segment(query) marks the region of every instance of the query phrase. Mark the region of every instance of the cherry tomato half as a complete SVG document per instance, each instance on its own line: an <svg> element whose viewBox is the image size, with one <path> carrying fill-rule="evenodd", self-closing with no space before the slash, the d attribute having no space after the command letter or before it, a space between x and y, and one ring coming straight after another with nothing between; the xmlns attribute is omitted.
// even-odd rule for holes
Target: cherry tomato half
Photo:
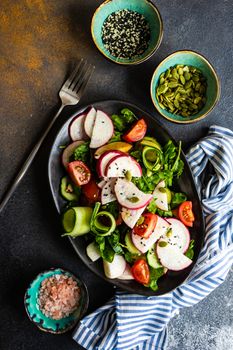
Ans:
<svg viewBox="0 0 233 350"><path fill-rule="evenodd" d="M98 201L99 201L100 197L100 189L97 185L95 180L92 177L89 182L87 184L83 185L82 190L84 195L88 200L90 203L94 203Z"/></svg>
<svg viewBox="0 0 233 350"><path fill-rule="evenodd" d="M144 284L148 284L150 279L150 273L148 265L146 261L142 259L138 259L134 264L131 269L134 279L140 283Z"/></svg>
<svg viewBox="0 0 233 350"><path fill-rule="evenodd" d="M179 219L183 222L183 224L189 227L192 227L193 225L194 219L195 221L194 215L192 209L192 202L190 201L186 201L182 203L181 203L178 210Z"/></svg>
<svg viewBox="0 0 233 350"><path fill-rule="evenodd" d="M88 183L90 181L91 175L89 168L81 161L75 161L68 163L67 170L71 178L75 185L80 186L81 186Z"/></svg>
<svg viewBox="0 0 233 350"><path fill-rule="evenodd" d="M145 136L147 129L147 125L144 119L140 119L134 124L129 132L124 135L123 134L123 139L127 142L136 142L140 140Z"/></svg>
<svg viewBox="0 0 233 350"><path fill-rule="evenodd" d="M136 224L133 230L133 233L145 238L149 238L153 231L157 223L158 218L156 214L148 213L144 213L146 214L142 214L139 220L139 223Z"/></svg>

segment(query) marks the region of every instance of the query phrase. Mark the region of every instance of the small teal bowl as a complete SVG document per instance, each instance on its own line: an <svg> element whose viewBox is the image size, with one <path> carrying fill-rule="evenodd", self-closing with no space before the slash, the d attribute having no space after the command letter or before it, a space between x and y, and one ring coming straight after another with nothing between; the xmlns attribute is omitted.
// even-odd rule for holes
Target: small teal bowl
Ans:
<svg viewBox="0 0 233 350"><path fill-rule="evenodd" d="M163 25L162 20L160 14L158 10L154 4L148 0L107 0L98 7L93 16L91 26L91 31L93 40L96 46L99 50L105 57L118 64L127 65L133 65L138 64L143 62L152 56L158 48L162 40L163 32ZM122 9L127 9L141 14L145 17L150 26L151 36L147 50L141 55L136 56L130 59L121 58L112 56L109 52L104 46L102 39L102 33L101 35L103 24L104 22L109 15L117 11L124 10Z"/></svg>
<svg viewBox="0 0 233 350"><path fill-rule="evenodd" d="M220 83L217 75L213 67L208 60L197 52L184 50L182 51L177 51L173 53L167 57L158 65L153 74L151 82L151 95L152 101L158 112L164 117L170 121L183 124L192 123L196 122L206 117L213 109L217 103L220 97ZM162 109L159 105L156 96L156 90L159 80L160 75L164 72L169 68L178 64L182 64L196 67L201 70L201 71L207 80L206 105L196 114L189 117L184 117L177 115L171 113L166 110Z"/></svg>
<svg viewBox="0 0 233 350"><path fill-rule="evenodd" d="M88 293L85 284L71 273L62 269L58 268L49 270L41 273L33 280L29 287L26 291L24 299L24 303L27 314L30 320L41 330L52 333L56 334L60 334L72 329L82 316L83 316L87 309L89 301ZM80 298L80 302L78 308L69 316L59 320L55 320L47 317L40 311L37 301L41 284L43 280L56 274L65 274L74 279L79 287L81 293Z"/></svg>

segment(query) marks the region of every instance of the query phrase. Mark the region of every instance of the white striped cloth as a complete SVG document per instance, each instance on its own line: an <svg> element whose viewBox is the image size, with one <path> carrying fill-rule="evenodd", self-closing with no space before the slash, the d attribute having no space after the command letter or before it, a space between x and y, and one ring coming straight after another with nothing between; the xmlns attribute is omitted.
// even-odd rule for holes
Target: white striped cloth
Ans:
<svg viewBox="0 0 233 350"><path fill-rule="evenodd" d="M206 224L206 233L205 242L197 263L191 273L186 283L168 294L157 297L149 297L117 291L113 299L104 306L99 308L94 312L81 320L80 324L73 334L73 339L86 349L111 350L161 350L166 348L167 331L166 326L171 318L182 308L192 306L199 302L224 281L233 261L233 131L219 126L211 126L209 130L208 135L191 148L187 155L202 201ZM203 185L203 174L210 164L212 168L212 175L207 180L207 184Z"/></svg>

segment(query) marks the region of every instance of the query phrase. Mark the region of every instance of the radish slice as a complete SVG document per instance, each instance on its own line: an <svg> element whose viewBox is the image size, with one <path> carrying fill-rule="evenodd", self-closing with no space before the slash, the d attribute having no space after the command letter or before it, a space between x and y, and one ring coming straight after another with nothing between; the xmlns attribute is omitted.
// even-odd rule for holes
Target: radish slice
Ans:
<svg viewBox="0 0 233 350"><path fill-rule="evenodd" d="M111 202L116 200L116 197L114 191L115 182L116 180L114 179L107 182L106 183L102 189L101 194L101 202L103 205Z"/></svg>
<svg viewBox="0 0 233 350"><path fill-rule="evenodd" d="M114 132L114 129L112 121L110 117L105 113L103 111L97 110L96 115L95 121L92 133L90 145L90 148L98 148L107 143L111 138Z"/></svg>
<svg viewBox="0 0 233 350"><path fill-rule="evenodd" d="M86 116L86 114L85 113L74 117L71 122L69 126L69 134L72 141L81 140L87 140L88 138L85 132L84 127L84 123Z"/></svg>
<svg viewBox="0 0 233 350"><path fill-rule="evenodd" d="M102 154L100 158L98 159L96 168L99 176L102 177L106 176L105 175L105 171L106 167L110 160L117 156L121 155L122 153L119 151L108 151L103 154Z"/></svg>
<svg viewBox="0 0 233 350"><path fill-rule="evenodd" d="M126 263L126 267L122 275L118 277L118 279L125 280L134 280L134 278L132 274L130 266L127 264Z"/></svg>
<svg viewBox="0 0 233 350"><path fill-rule="evenodd" d="M166 268L170 270L177 271L182 270L186 268L192 264L192 260L185 256L180 250L177 246L173 246L170 244L168 242L166 246L161 246L159 245L163 243L161 242L165 242L163 238L162 237L157 244L157 255L162 265Z"/></svg>
<svg viewBox="0 0 233 350"><path fill-rule="evenodd" d="M159 240L161 236L165 235L168 230L169 230L170 226L170 224L164 219L158 216L158 218L156 226L149 238L144 238L136 234L132 233L132 240L136 248L142 252L142 253L146 253L154 244L157 240Z"/></svg>
<svg viewBox="0 0 233 350"><path fill-rule="evenodd" d="M92 107L87 114L84 122L84 128L87 135L91 138L92 136L92 134L94 126L96 116L96 112L95 108Z"/></svg>
<svg viewBox="0 0 233 350"><path fill-rule="evenodd" d="M67 146L64 150L62 154L62 162L65 168L66 168L69 162L70 162L70 158L76 148L80 145L84 143L85 142L81 140L77 140L79 141L76 141Z"/></svg>
<svg viewBox="0 0 233 350"><path fill-rule="evenodd" d="M108 181L103 180L101 181L97 184L98 187L102 189L106 183Z"/></svg>
<svg viewBox="0 0 233 350"><path fill-rule="evenodd" d="M96 261L101 257L100 252L98 248L95 243L96 242L93 242L89 244L86 249L87 256L89 257L92 262L95 262Z"/></svg>
<svg viewBox="0 0 233 350"><path fill-rule="evenodd" d="M177 219L173 218L168 218L167 221L171 226L170 225L171 231L166 236L166 233L163 237L164 240L172 245L176 246L180 249L182 253L186 252L189 246L190 242L190 234L187 228L182 222Z"/></svg>
<svg viewBox="0 0 233 350"><path fill-rule="evenodd" d="M165 211L168 211L168 202L167 193L160 192L160 188L164 188L165 186L165 182L163 181L161 181L156 187L153 193L153 197L155 197L155 203L158 208Z"/></svg>
<svg viewBox="0 0 233 350"><path fill-rule="evenodd" d="M134 210L128 209L123 207L121 211L121 216L126 225L130 227L131 228L133 228L136 224L138 220L144 211L146 207L145 205L144 207L143 207L139 209Z"/></svg>
<svg viewBox="0 0 233 350"><path fill-rule="evenodd" d="M110 160L106 167L105 175L110 178L111 177L124 177L127 171L129 171L132 177L141 177L142 175L142 171L141 167L132 157L125 155L118 155Z"/></svg>
<svg viewBox="0 0 233 350"><path fill-rule="evenodd" d="M103 260L103 264L104 270L106 277L112 279L117 278L123 274L125 270L126 266L126 262L124 258L120 255L115 254L112 262L110 263L105 260Z"/></svg>
<svg viewBox="0 0 233 350"><path fill-rule="evenodd" d="M118 201L120 205L126 208L131 209L139 209L146 206L152 198L152 194L146 194L138 189L133 183L125 179L122 179L118 178L115 185L115 193Z"/></svg>

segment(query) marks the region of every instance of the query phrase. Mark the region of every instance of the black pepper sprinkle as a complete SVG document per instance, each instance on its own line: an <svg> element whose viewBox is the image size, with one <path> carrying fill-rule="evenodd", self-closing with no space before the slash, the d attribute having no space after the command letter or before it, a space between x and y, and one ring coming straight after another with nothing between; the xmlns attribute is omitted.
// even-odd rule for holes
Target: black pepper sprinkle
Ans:
<svg viewBox="0 0 233 350"><path fill-rule="evenodd" d="M113 13L107 17L107 18L104 22L102 29L102 38L105 48L109 51L112 56L122 58L130 59L133 57L140 55L145 52L148 47L150 38L150 30L149 25L147 21L143 15L131 10L124 9Z"/></svg>

